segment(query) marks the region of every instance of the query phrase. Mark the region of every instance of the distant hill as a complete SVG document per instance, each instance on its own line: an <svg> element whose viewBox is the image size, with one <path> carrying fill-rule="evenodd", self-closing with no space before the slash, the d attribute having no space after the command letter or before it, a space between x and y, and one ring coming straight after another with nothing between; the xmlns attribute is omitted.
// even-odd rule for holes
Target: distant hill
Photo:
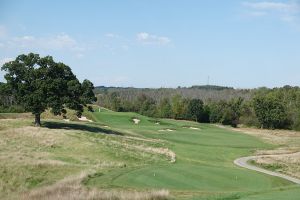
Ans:
<svg viewBox="0 0 300 200"><path fill-rule="evenodd" d="M227 89L232 90L235 88L231 87L227 87L214 85L202 85L198 86L197 85L189 87L192 89L198 89L213 90L229 90Z"/></svg>
<svg viewBox="0 0 300 200"><path fill-rule="evenodd" d="M233 90L235 88L231 87L224 86L210 85L193 85L195 86L187 87L177 87L177 89L197 89L214 90L224 90L229 89ZM161 88L142 88L128 87L124 87L104 86L96 86L95 89L96 91L99 90L119 89L135 89L139 90L148 89L146 90L153 89L163 89ZM173 88L163 88L166 89L175 89Z"/></svg>

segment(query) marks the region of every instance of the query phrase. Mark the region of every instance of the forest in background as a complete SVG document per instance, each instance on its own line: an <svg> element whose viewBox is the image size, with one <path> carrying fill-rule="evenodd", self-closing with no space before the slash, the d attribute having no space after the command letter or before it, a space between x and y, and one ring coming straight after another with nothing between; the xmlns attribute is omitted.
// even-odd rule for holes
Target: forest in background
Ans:
<svg viewBox="0 0 300 200"><path fill-rule="evenodd" d="M247 126L274 129L287 129L300 130L300 87L286 86L272 89L264 87L253 89L235 89L231 87L213 86L207 85L205 86L179 87L177 88L160 88L156 89L150 88L134 88L106 87L102 86L94 88L97 96L97 104L115 111L124 112L136 112L148 116L160 118L167 118L196 121L202 123L219 123L235 127L241 124Z"/></svg>
<svg viewBox="0 0 300 200"><path fill-rule="evenodd" d="M235 127L241 124L246 126L273 129L285 129L300 130L300 87L286 86L272 89L264 87L253 89L235 89L230 87L212 86L208 86L200 86L169 88L133 88L107 87L101 86L94 89L97 99L96 104L118 112L136 112L143 115L159 118L167 118L183 120L190 120L202 123L219 123ZM10 96L4 83L0 83L0 112L26 112L26 110L15 101L13 96Z"/></svg>

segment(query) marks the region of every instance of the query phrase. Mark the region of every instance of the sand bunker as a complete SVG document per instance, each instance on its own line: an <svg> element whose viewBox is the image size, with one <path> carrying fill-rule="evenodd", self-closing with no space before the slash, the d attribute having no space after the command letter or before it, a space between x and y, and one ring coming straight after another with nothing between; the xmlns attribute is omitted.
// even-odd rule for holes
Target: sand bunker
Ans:
<svg viewBox="0 0 300 200"><path fill-rule="evenodd" d="M176 131L172 129L163 129L158 131L163 132L165 131L168 132Z"/></svg>
<svg viewBox="0 0 300 200"><path fill-rule="evenodd" d="M183 126L183 128L188 128L194 130L200 130L200 128L188 126Z"/></svg>
<svg viewBox="0 0 300 200"><path fill-rule="evenodd" d="M81 121L85 121L92 122L94 121L88 119L84 116L79 117L81 118L77 118Z"/></svg>
<svg viewBox="0 0 300 200"><path fill-rule="evenodd" d="M134 123L135 124L139 124L141 120L136 118L135 118L133 119L132 119Z"/></svg>

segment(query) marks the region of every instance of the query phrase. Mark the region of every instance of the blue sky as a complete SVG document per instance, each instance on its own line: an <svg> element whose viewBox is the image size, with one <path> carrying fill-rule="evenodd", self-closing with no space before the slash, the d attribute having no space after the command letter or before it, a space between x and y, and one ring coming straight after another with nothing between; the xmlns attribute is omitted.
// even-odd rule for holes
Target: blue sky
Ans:
<svg viewBox="0 0 300 200"><path fill-rule="evenodd" d="M0 0L0 64L10 60L20 54L32 52L38 53L43 56L52 55L56 61L61 61L70 66L80 80L87 78L97 85L116 86L151 87L170 87L200 85L206 84L209 75L211 84L231 86L238 88L250 88L263 86L272 87L287 85L300 85L300 1L292 0L230 0L226 1L214 0L141 0L64 1L54 0L49 1L33 0L22 1L8 0ZM3 72L0 72L0 81L3 81Z"/></svg>

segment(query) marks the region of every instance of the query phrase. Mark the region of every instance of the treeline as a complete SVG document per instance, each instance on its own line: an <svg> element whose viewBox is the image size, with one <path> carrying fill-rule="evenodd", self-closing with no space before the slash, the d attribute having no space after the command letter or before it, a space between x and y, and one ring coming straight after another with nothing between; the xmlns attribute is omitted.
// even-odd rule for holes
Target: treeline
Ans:
<svg viewBox="0 0 300 200"><path fill-rule="evenodd" d="M11 91L7 85L3 83L0 82L0 113L20 113L25 112L25 110L22 106L18 105L18 104L15 98L10 94L11 92Z"/></svg>
<svg viewBox="0 0 300 200"><path fill-rule="evenodd" d="M230 125L234 127L241 124L263 128L275 129L289 129L300 130L300 87L284 86L286 87L270 89L266 88L261 88L249 90L236 90L232 88L217 89L189 88L165 89L107 88L98 89L98 99L97 103L101 106L106 107L115 111L124 112L135 112L152 117L191 120L203 123L221 123L225 125ZM166 93L161 92L162 89Z"/></svg>
<svg viewBox="0 0 300 200"><path fill-rule="evenodd" d="M108 94L116 92L118 96L124 100L130 101L134 101L139 96L144 94L158 102L159 102L165 98L169 98L173 96L179 95L185 98L194 99L201 99L205 102L209 100L229 100L233 98L241 97L246 100L250 98L252 95L253 90L245 89L236 89L229 87L218 86L208 85L202 86L183 87L173 88L160 88L156 89L150 88L134 88L126 87L128 88L114 87L103 87L105 86L95 87L94 93L98 94Z"/></svg>

